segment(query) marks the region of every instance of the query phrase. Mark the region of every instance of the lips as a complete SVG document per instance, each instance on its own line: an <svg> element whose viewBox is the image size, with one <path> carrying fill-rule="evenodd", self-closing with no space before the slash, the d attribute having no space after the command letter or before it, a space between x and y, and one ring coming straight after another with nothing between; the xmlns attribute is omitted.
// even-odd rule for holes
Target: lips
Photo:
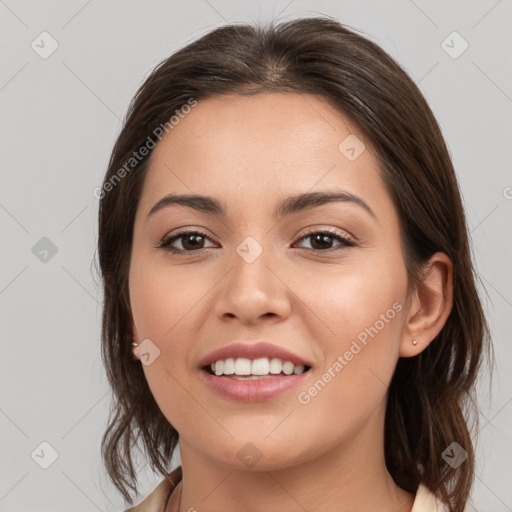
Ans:
<svg viewBox="0 0 512 512"><path fill-rule="evenodd" d="M268 342L261 341L256 343L246 343L240 342L228 345L213 351L201 358L198 364L199 368L203 369L210 366L213 363L219 360L224 360L230 358L246 358L251 360L263 357L274 358L278 358L284 361L290 361L295 365L312 366L311 362L306 360L284 348Z"/></svg>
<svg viewBox="0 0 512 512"><path fill-rule="evenodd" d="M297 375L275 376L277 375L261 377L256 380L238 380L225 376L216 377L203 370L199 372L200 377L212 392L223 399L235 402L261 402L274 399L291 392L295 388L301 384L304 386L310 376L308 371Z"/></svg>

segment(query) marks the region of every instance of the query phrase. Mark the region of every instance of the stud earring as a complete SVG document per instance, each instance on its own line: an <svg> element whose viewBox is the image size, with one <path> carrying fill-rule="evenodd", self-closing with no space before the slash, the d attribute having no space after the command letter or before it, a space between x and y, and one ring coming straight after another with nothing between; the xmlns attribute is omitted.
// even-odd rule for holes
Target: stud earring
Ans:
<svg viewBox="0 0 512 512"><path fill-rule="evenodd" d="M132 346L134 347L132 350L132 356L134 360L139 360L139 356L138 358L135 352L137 346L138 348L139 344L140 343L132 342Z"/></svg>
<svg viewBox="0 0 512 512"><path fill-rule="evenodd" d="M418 344L417 340L413 339L415 340L412 340L412 344L416 346L417 344L418 346Z"/></svg>

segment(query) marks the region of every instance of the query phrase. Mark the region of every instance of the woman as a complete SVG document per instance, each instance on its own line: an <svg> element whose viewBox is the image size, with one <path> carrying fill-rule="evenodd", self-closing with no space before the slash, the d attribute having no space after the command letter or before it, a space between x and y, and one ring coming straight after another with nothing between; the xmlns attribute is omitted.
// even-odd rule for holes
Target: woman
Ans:
<svg viewBox="0 0 512 512"><path fill-rule="evenodd" d="M417 87L398 64L378 46L334 20L318 16L261 28L238 24L219 28L185 47L158 65L137 92L114 148L99 198L99 259L105 294L102 331L104 361L116 404L101 445L108 475L131 505L129 490L137 491L131 448L140 437L152 468L167 477L132 511L322 510L441 511L463 512L469 496L474 470L474 453L466 414L489 331L476 288L464 212L454 170L438 124ZM180 466L170 473L170 461L179 440Z"/></svg>

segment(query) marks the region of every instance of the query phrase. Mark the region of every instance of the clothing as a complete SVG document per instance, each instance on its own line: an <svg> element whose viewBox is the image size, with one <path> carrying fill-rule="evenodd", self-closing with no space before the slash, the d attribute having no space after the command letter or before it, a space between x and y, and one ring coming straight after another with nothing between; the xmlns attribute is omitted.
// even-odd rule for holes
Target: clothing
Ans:
<svg viewBox="0 0 512 512"><path fill-rule="evenodd" d="M169 497L172 491L182 478L182 468L180 466L173 471L162 481L158 484L150 494L137 505L122 512L164 512ZM444 512L447 510L437 498L424 486L421 483L417 491L413 507L411 512Z"/></svg>
<svg viewBox="0 0 512 512"><path fill-rule="evenodd" d="M124 512L164 512L169 498L172 492L182 478L182 467L179 466L166 476L153 490L149 495L138 504L130 508L123 511Z"/></svg>

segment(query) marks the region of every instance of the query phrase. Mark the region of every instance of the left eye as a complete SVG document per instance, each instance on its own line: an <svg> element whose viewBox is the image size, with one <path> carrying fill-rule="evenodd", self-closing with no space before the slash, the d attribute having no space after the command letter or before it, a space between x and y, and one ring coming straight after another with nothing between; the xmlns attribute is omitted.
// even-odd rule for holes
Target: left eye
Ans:
<svg viewBox="0 0 512 512"><path fill-rule="evenodd" d="M203 245L205 240L210 240L206 233L199 231L185 231L163 239L156 247L162 249L176 253L192 252L205 248L200 245ZM303 236L298 240L304 240L311 239L312 245L318 246L310 249L317 252L325 252L329 250L341 250L356 245L352 241L338 234L327 231L314 231ZM174 247L173 244L181 239L181 244L182 248ZM338 247L331 247L333 239L339 242Z"/></svg>
<svg viewBox="0 0 512 512"><path fill-rule="evenodd" d="M319 246L319 248L311 247L312 250L322 252L326 252L326 250L337 250L346 248L354 246L354 243L342 236L328 231L315 231L317 232L312 232L305 235L300 240L310 239L313 245ZM325 247L332 244L332 238L340 242L339 247Z"/></svg>

